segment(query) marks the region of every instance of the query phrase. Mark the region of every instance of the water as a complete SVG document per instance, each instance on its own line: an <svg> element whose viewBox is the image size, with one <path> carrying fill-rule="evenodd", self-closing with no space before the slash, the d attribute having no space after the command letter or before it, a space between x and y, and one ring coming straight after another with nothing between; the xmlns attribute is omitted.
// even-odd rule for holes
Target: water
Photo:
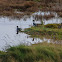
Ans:
<svg viewBox="0 0 62 62"><path fill-rule="evenodd" d="M41 42L41 39L37 39L35 37L34 41L33 38L30 38L29 35L28 35L24 33L15 34L17 33L16 30L16 26L18 26L23 29L22 30L26 29L24 28L28 28L32 26L33 24L32 20L34 19L32 17L28 18L27 19L26 18L26 16L24 16L24 18L23 18L19 20L7 18L8 17L0 17L0 50L3 50L10 47L11 46L15 46L20 44L29 45L34 44L39 42L36 40L40 40L38 41ZM38 24L40 21L37 21ZM25 20L23 19L25 18L26 19L27 20Z"/></svg>
<svg viewBox="0 0 62 62"><path fill-rule="evenodd" d="M31 20L35 19L33 16L34 15L39 14L37 15L42 14L44 14L44 12L41 13L40 11L36 13L35 13L30 16L25 16L19 20L15 19L13 19L6 17L0 17L0 50L4 50L10 47L11 46L16 46L21 44L28 45L34 44L45 41L50 42L51 40L52 39L47 39L44 37L43 39L37 38L31 38L30 35L26 34L27 33L22 33L16 34L16 26L18 26L23 29L22 30L26 29L24 28L31 28L29 27L33 26L33 21ZM62 19L60 18L58 18L58 21L56 20L57 18L55 18L48 20L49 21L44 20L45 24L52 23L52 22L57 23L61 23L62 21L61 22ZM36 19L35 22L36 23L41 24L41 21L39 20L36 21ZM50 12L46 13L48 16L49 13Z"/></svg>
<svg viewBox="0 0 62 62"><path fill-rule="evenodd" d="M62 23L62 18L58 17L60 18L53 18L49 20L46 21L45 19L44 21L45 26L47 24L51 24L55 23L58 24Z"/></svg>
<svg viewBox="0 0 62 62"><path fill-rule="evenodd" d="M52 18L47 20L43 18L42 21L43 19L44 25L49 24L57 23L56 24L62 23L62 18L58 16L59 15L55 12L51 12L52 15L53 13L54 17ZM49 10L48 12L42 12L40 11L33 14L34 15L41 15L39 16L43 15L42 16L46 15L50 15L50 14ZM38 18L37 22L39 20ZM35 18L35 17L34 16L34 18ZM40 19L41 21L41 18Z"/></svg>

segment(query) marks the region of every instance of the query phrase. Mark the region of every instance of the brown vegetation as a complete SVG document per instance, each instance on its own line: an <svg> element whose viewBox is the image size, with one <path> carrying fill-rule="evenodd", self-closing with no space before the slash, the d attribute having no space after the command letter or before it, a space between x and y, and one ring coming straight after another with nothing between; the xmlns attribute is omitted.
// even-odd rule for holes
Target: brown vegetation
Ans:
<svg viewBox="0 0 62 62"><path fill-rule="evenodd" d="M0 0L0 15L3 15L3 16L15 16L15 15L20 17L21 16L22 17L22 14L19 14L18 13L16 14L16 13L14 13L16 9L18 11L24 12L24 16L27 12L31 12L31 13L39 10L41 10L41 11L55 11L55 12L62 12L62 8L61 8L62 6L61 5L59 6L59 0ZM61 0L60 0L60 3L61 3ZM19 15L21 15L19 16ZM9 2L10 2L10 3ZM58 3L57 2L58 2ZM46 16L46 15L45 15ZM48 17L47 18L48 18Z"/></svg>
<svg viewBox="0 0 62 62"><path fill-rule="evenodd" d="M59 17L62 17L62 12L58 12Z"/></svg>
<svg viewBox="0 0 62 62"><path fill-rule="evenodd" d="M37 20L42 20L42 15L37 15L33 16L34 19Z"/></svg>
<svg viewBox="0 0 62 62"><path fill-rule="evenodd" d="M52 14L48 15L44 15L43 18L47 20L51 18L56 17Z"/></svg>
<svg viewBox="0 0 62 62"><path fill-rule="evenodd" d="M35 9L33 9L35 7L36 3L32 1L21 1L21 0L0 0L0 15L3 15L3 16L15 16L15 15L20 17L21 16L22 17L23 14L22 14L21 13L19 14L19 13L15 13L15 10L19 11L24 12L24 16L26 14L26 12L32 12L35 11ZM19 15L21 15L19 16ZM9 2L10 2L10 3ZM37 9L37 8L36 9ZM32 9L33 9L33 10Z"/></svg>
<svg viewBox="0 0 62 62"><path fill-rule="evenodd" d="M47 20L52 18L56 16L55 15L51 13L52 14L46 15L45 13L43 17L43 15L36 15L32 17L36 20L40 20L45 19Z"/></svg>

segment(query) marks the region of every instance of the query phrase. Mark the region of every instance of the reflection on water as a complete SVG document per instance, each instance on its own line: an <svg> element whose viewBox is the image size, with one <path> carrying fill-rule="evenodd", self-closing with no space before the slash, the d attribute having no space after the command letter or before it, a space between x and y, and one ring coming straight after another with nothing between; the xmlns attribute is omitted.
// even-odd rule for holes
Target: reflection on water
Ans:
<svg viewBox="0 0 62 62"><path fill-rule="evenodd" d="M30 38L28 34L22 33L16 34L16 26L18 26L23 29L22 30L26 29L24 28L28 28L32 26L33 26L33 19L34 19L36 18L32 16L36 14L40 15L38 14L44 14L44 12L41 13L40 11L36 13L35 13L28 17L29 16L25 16L21 19L20 20L12 19L5 17L0 17L0 50L2 50L6 48L10 48L8 47L13 46L21 44L28 45L35 44L36 43L45 41L50 42L51 40L52 39L48 39L44 38L42 39L36 38ZM52 22L57 23L61 23L62 21L61 22L62 19L60 18L59 17L57 21L57 18L54 18L49 20L48 21L44 20L45 24L52 23ZM39 20L36 21L35 19L35 21L35 23L39 23L40 25L41 21ZM46 14L50 14L48 13L50 12L46 13Z"/></svg>

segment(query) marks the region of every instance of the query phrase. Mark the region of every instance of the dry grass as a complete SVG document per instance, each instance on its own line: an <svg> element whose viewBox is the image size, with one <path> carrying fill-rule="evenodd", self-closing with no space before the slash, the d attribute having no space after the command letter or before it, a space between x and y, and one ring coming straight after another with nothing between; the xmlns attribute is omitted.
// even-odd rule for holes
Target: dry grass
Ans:
<svg viewBox="0 0 62 62"><path fill-rule="evenodd" d="M52 18L55 17L54 14L49 14L51 15L44 15L43 18L47 20Z"/></svg>
<svg viewBox="0 0 62 62"><path fill-rule="evenodd" d="M62 12L58 12L59 17L62 17Z"/></svg>
<svg viewBox="0 0 62 62"><path fill-rule="evenodd" d="M20 17L21 16L22 17L22 14L16 14L16 13L14 13L17 8L17 11L21 11L21 12L24 12L24 16L26 14L26 12L30 11L29 12L32 12L35 11L35 10L32 10L36 6L36 3L32 1L22 1L22 0L0 0L0 15L3 15L3 16L14 16L14 14L17 16L19 16ZM36 8L36 11L38 8ZM21 15L19 16L19 15ZM9 2L10 2L10 3Z"/></svg>
<svg viewBox="0 0 62 62"><path fill-rule="evenodd" d="M46 4L46 2L42 0L0 0L0 15L7 16L14 16L14 12L17 8L17 12L18 11L24 12L24 16L27 12L35 12L39 10L44 11L49 11L62 12L62 9L60 5L58 10L58 6L56 2L55 1L57 0L51 0L53 1L47 0L48 2L47 3L49 4ZM52 15L50 16L51 15L47 16L45 15L46 18L54 17ZM16 17L18 15L20 17L21 15L22 18L22 14L20 14L20 16L19 15L18 13L17 15L16 13ZM9 4L9 2L10 2L10 3Z"/></svg>
<svg viewBox="0 0 62 62"><path fill-rule="evenodd" d="M56 16L55 15L51 13L52 14L46 15L47 14L41 15L37 15L33 16L35 20L42 20L42 18L47 20L52 18Z"/></svg>

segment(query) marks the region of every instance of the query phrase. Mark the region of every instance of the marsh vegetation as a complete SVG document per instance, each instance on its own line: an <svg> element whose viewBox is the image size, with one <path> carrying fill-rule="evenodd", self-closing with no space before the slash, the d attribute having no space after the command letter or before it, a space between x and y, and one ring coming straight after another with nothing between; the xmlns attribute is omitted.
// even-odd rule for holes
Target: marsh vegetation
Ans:
<svg viewBox="0 0 62 62"><path fill-rule="evenodd" d="M1 28L0 33L0 62L62 62L62 1L60 0L0 0L0 30ZM21 32L20 30L17 35L16 33L17 33L16 29L17 25L20 29L21 27ZM33 19L35 24L33 27Z"/></svg>
<svg viewBox="0 0 62 62"><path fill-rule="evenodd" d="M23 45L20 46L12 47L7 50L7 52L0 52L0 62L21 62L19 61L24 62L46 62L44 61L49 62L61 62L62 60L62 48L61 50L62 46L61 45L53 44L49 44L45 42L37 44L35 44L31 46L21 46Z"/></svg>

